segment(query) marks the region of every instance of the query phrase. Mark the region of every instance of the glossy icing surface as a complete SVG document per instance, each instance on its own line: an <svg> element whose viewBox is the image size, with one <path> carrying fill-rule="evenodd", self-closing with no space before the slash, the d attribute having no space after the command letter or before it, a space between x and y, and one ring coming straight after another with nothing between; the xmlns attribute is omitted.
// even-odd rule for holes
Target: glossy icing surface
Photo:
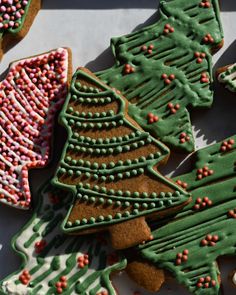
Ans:
<svg viewBox="0 0 236 295"><path fill-rule="evenodd" d="M70 209L63 227L65 231L70 232L110 225L156 212L182 204L188 200L189 195L177 185L161 175L154 167L160 164L168 156L169 150L163 144L151 137L149 133L142 131L138 125L127 116L125 100L118 91L109 87L100 81L93 75L84 69L80 69L74 74L69 95L60 116L60 121L67 128L68 137L54 181L54 185L72 190L76 199Z"/></svg>
<svg viewBox="0 0 236 295"><path fill-rule="evenodd" d="M113 38L111 42L112 50L115 57L115 66L97 74L105 83L120 90L129 101L129 114L147 131L171 147L190 152L194 150L194 142L189 114L187 107L210 107L213 99L212 82L212 50L222 42L223 36L219 14L218 0L205 1L195 0L191 1L179 0L171 0L167 1L160 1L160 20L150 26L145 27L141 30L119 38ZM157 120L150 120L149 116L151 112Z"/></svg>
<svg viewBox="0 0 236 295"><path fill-rule="evenodd" d="M30 168L43 167L48 163L50 154L51 137L53 130L54 120L55 114L64 102L67 91L68 59L68 49L60 48L38 56L14 62L10 67L6 77L0 84L0 171L0 202L22 209L30 208L31 196L28 180L28 171Z"/></svg>
<svg viewBox="0 0 236 295"><path fill-rule="evenodd" d="M220 74L218 78L219 82L223 83L227 89L228 89L233 92L236 92L236 64L232 64L234 65L229 66L225 71Z"/></svg>
<svg viewBox="0 0 236 295"><path fill-rule="evenodd" d="M33 217L13 240L13 246L15 251L23 257L23 264L20 269L3 280L0 284L0 293L6 295L41 295L58 294L103 295L115 295L116 292L111 283L109 277L112 272L125 268L126 263L125 259L120 257L111 248L108 244L105 236L100 235L96 236L78 237L67 236L61 233L60 225L66 213L68 204L72 198L70 194L62 191L58 191L48 183L40 193L39 203Z"/></svg>
<svg viewBox="0 0 236 295"><path fill-rule="evenodd" d="M139 248L142 256L159 268L163 268L170 271L179 283L183 284L194 294L206 294L215 295L220 294L219 270L217 264L218 257L225 255L235 255L236 235L235 227L236 219L236 200L235 183L236 175L235 166L236 144L235 146L236 135L224 141L213 145L198 151L196 154L196 161L192 171L175 179L179 184L182 183L192 195L193 201L190 203L170 223L162 226L152 232L154 239Z"/></svg>

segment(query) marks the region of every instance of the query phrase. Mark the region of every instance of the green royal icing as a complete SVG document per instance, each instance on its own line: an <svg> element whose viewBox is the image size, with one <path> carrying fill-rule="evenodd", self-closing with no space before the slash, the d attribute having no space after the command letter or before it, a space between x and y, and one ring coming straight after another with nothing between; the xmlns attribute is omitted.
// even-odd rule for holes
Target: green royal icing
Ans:
<svg viewBox="0 0 236 295"><path fill-rule="evenodd" d="M171 147L189 152L194 150L194 142L189 113L186 107L210 107L213 99L212 80L212 50L218 46L223 40L223 34L219 14L218 0L209 0L210 7L201 7L201 0L188 1L184 0L172 0L166 1L160 0L160 20L150 26L145 27L139 31L111 40L112 51L115 57L115 62L114 66L96 74L107 84L120 90L129 101L129 115L135 119L142 128ZM157 116L157 121L150 120L149 114ZM196 57L197 53L203 54L204 57ZM166 74L166 79L162 78L162 74ZM209 34L208 40L203 39ZM130 66L127 71L125 64ZM165 31L165 26L170 27Z"/></svg>
<svg viewBox="0 0 236 295"><path fill-rule="evenodd" d="M202 295L215 295L220 294L220 284L218 279L219 271L217 264L217 260L220 256L227 255L235 255L236 235L236 193L235 189L236 173L235 167L236 145L235 146L236 136L233 137L221 143L218 143L198 151L196 154L197 159L191 172L176 178L174 180L187 184L187 191L191 193L193 200L168 224L161 226L161 224L155 224L155 228L160 227L152 232L154 240L143 245L139 246L140 255L153 264L158 268L162 268L171 272L178 282L185 285L193 294ZM187 257L186 261L177 261L179 253L183 254L184 249L188 251ZM212 170L209 175L202 173ZM206 166L208 170L202 168Z"/></svg>
<svg viewBox="0 0 236 295"><path fill-rule="evenodd" d="M60 121L67 129L68 137L53 184L59 187L71 190L75 197L75 201L71 206L63 226L64 232L71 232L93 228L103 227L153 213L182 204L188 200L189 196L184 190L158 173L153 167L156 166L168 156L169 150L163 144L151 137L149 133L140 130L125 114L125 101L121 95L83 70L78 70L73 77L70 92L60 116ZM71 213L78 201L83 204L91 205L94 210L99 210L103 203L103 208L109 208L114 214L109 213L105 216L90 216L89 219L83 217L75 221L70 220ZM93 108L97 113L100 109L104 110L104 100L108 109L118 110L106 117L85 116L84 119L71 109L81 107L86 114L88 107L85 102L89 99L94 101ZM138 191L130 191L130 184L136 181L140 184L134 188ZM79 81L85 81L94 87L85 89ZM98 165L97 161L102 161L112 156L113 160ZM139 153L142 148L141 156L137 158L132 154ZM164 193L159 188L164 186L168 191ZM150 184L155 187L155 191L150 191ZM88 137L83 131L91 132ZM128 134L120 134L124 131ZM120 127L125 128L120 131ZM152 149L153 153L148 152Z"/></svg>
<svg viewBox="0 0 236 295"><path fill-rule="evenodd" d="M1 6L3 7L0 13L0 19L1 17L0 24L0 36L3 37L5 33L17 34L18 33L22 30L23 26L29 10L32 0L21 0L17 1L13 0L12 2L14 2L12 4L8 3L2 3ZM11 11L7 11L7 9L11 9ZM6 17L6 15L8 16L10 17Z"/></svg>
<svg viewBox="0 0 236 295"><path fill-rule="evenodd" d="M98 236L76 237L62 235L60 226L67 209L67 205L71 200L72 196L68 193L56 190L50 184L46 184L39 194L40 199L38 205L32 218L16 236L13 240L13 248L22 258L24 262L21 268L0 282L0 294L7 295L23 295L21 294L42 295L59 294L56 285L62 276L66 277L67 288L63 288L62 294L96 295L106 291L108 295L113 295L117 294L110 281L109 277L112 272L125 268L126 260L113 251L110 246L108 246L106 238L102 235ZM78 261L84 254L88 254L89 263L83 267L79 266ZM20 278L24 270L29 272L30 278L27 284L23 284ZM36 242L45 241L45 245L40 249L36 247ZM111 259L116 256L117 261Z"/></svg>
<svg viewBox="0 0 236 295"><path fill-rule="evenodd" d="M233 92L236 92L236 64L232 64L234 65L229 66L225 71L220 74L218 78L220 82L224 84L226 88Z"/></svg>

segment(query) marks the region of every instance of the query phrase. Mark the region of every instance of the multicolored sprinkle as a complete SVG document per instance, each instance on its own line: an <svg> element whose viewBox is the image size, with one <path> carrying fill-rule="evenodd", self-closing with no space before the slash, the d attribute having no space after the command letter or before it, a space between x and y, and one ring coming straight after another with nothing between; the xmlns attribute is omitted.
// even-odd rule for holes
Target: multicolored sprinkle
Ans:
<svg viewBox="0 0 236 295"><path fill-rule="evenodd" d="M12 63L6 77L0 84L0 202L22 209L29 209L31 201L31 196L28 179L28 169L43 167L49 162L50 150L55 114L64 102L67 93L68 73L69 62L68 57L68 49L60 48L47 53Z"/></svg>

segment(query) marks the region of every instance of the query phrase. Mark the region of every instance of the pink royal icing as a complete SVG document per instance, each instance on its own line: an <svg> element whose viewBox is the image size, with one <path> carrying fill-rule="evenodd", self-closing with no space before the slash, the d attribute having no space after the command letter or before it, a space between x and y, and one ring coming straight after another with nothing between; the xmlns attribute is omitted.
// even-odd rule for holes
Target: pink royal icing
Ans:
<svg viewBox="0 0 236 295"><path fill-rule="evenodd" d="M65 100L67 89L68 63L68 49L60 48L44 54L15 62L10 66L9 71L6 77L0 84L0 202L6 203L15 207L25 209L29 208L31 201L31 196L28 178L28 169L33 168L45 167L49 160L51 139L55 114Z"/></svg>

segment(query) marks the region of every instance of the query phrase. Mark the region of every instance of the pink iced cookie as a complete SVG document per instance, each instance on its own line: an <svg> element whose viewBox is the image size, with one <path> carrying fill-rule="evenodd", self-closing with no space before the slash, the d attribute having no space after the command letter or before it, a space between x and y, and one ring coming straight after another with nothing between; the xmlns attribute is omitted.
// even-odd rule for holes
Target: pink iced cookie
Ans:
<svg viewBox="0 0 236 295"><path fill-rule="evenodd" d="M64 102L67 93L68 83L68 79L71 75L70 62L70 51L65 48L60 48L43 54L14 62L10 65L8 73L6 77L0 84L0 202L22 209L27 209L30 207L31 199L28 177L28 170L32 168L37 168L44 167L49 162L51 140L55 114Z"/></svg>

